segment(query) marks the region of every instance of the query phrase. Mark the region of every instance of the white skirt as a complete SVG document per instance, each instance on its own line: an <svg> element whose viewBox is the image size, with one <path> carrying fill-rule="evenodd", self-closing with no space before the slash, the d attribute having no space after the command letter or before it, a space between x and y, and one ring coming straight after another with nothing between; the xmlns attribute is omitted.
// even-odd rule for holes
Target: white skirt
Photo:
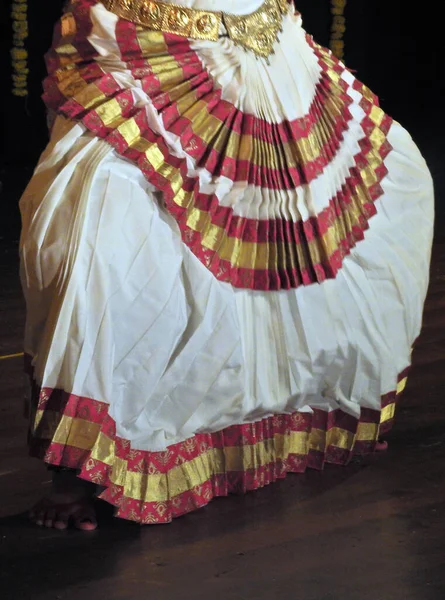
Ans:
<svg viewBox="0 0 445 600"><path fill-rule="evenodd" d="M137 450L157 452L195 436L284 414L340 411L358 420L364 409L381 412L381 397L400 389L400 375L409 366L413 343L419 335L428 280L433 218L433 186L426 164L406 130L394 122L386 137L392 149L384 159L386 170L365 237L353 246L333 278L294 288L274 290L244 289L217 278L183 241L178 222L165 206L162 192L146 179L139 166L96 135L82 122L57 116L50 141L20 202L23 224L21 243L21 274L27 305L25 352L31 357L35 381L41 390L61 390L70 395L104 403L120 437ZM270 66L238 48L226 37L217 42L189 42L226 101L269 122L303 118L312 102L321 72L313 47L309 44L298 14L286 16L283 34ZM199 168L178 137L167 131L150 98L122 60L116 39L117 17L98 4L91 8L92 28L87 39L97 52L96 63L128 92L175 155L187 158L190 172ZM355 77L344 69L341 76L349 95L352 117L332 160L317 177L296 187L295 209L303 220L323 210L344 173L351 166L363 135L361 94L354 89ZM225 180L214 181L204 168L199 175L204 185L218 186L221 203L244 217L268 218L281 209L271 199L265 215L252 198L256 186L246 183L242 193L234 194L236 186L223 193Z"/></svg>

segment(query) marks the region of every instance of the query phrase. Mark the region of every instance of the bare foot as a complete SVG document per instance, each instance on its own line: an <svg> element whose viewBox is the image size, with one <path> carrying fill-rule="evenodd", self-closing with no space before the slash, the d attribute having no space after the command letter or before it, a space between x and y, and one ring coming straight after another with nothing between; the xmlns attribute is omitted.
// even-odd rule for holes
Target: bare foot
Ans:
<svg viewBox="0 0 445 600"><path fill-rule="evenodd" d="M74 471L63 471L53 473L52 490L49 495L36 504L29 513L30 520L40 526L62 530L67 529L71 523L78 529L85 531L91 531L97 529L97 522L93 502L94 485L77 478Z"/></svg>
<svg viewBox="0 0 445 600"><path fill-rule="evenodd" d="M375 451L378 452L383 452L388 450L388 442L382 440L378 440L376 443L375 447Z"/></svg>

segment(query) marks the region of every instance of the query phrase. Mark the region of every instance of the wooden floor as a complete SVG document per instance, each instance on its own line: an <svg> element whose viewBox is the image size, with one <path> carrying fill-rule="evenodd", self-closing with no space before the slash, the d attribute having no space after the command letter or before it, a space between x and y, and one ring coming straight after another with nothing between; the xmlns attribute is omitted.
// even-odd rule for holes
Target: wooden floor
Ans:
<svg viewBox="0 0 445 600"><path fill-rule="evenodd" d="M252 494L215 500L206 508L165 526L143 527L110 518L105 509L101 530L89 534L38 529L28 524L23 512L47 490L48 476L42 464L27 458L25 440L26 423L22 416L22 358L0 359L0 598L7 600L179 600L192 598L196 600L271 600L278 597L287 600L445 600L445 408L444 401L445 363L445 239L437 238L434 248L431 285L426 307L424 329L415 351L414 366L390 441L389 453L343 467L329 467L322 473L312 471L294 476ZM10 243L1 249L0 355L20 353L24 311L17 274L16 245Z"/></svg>

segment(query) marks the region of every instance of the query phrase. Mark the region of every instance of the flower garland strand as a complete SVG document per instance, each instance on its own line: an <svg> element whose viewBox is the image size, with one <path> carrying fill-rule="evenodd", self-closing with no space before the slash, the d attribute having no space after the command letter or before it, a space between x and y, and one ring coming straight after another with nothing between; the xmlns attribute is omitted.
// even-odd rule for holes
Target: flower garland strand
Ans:
<svg viewBox="0 0 445 600"><path fill-rule="evenodd" d="M13 36L13 45L11 52L13 70L12 79L12 93L16 96L24 97L28 95L27 80L29 72L27 58L28 60L28 54L25 48L25 41L29 34L27 17L28 9L27 0L15 0L12 2L11 13Z"/></svg>
<svg viewBox="0 0 445 600"><path fill-rule="evenodd" d="M344 11L346 6L347 0L331 0L331 6L332 22L331 27L330 48L337 58L343 59L344 55L344 42L343 37L346 30Z"/></svg>

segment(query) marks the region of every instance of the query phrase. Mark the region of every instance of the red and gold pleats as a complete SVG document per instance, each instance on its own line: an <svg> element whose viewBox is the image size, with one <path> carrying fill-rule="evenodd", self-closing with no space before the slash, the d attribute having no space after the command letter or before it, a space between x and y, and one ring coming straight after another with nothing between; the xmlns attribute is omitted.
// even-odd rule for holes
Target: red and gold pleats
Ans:
<svg viewBox="0 0 445 600"><path fill-rule="evenodd" d="M360 106L364 114L359 150L347 175L320 212L308 218L292 220L288 215L261 219L238 216L231 207L222 205L217 193L203 189L196 171L191 176L185 155L194 160L196 168L207 171L214 180L223 177L234 184L255 187L256 194L272 193L276 196L300 193L318 177L335 157L353 118L350 111L352 100L343 76L345 69L336 58L307 38L319 62L321 73L312 104L306 116L292 121L269 123L241 110L225 100L188 40L174 35L146 30L127 21L117 21L116 36L122 60L147 96L159 122L154 125L146 109L135 102L131 89L122 87L112 73L101 68L96 52L86 40L91 25L88 21L88 2L83 1L63 17L59 35L48 57L49 75L45 83L45 100L49 108L59 114L82 123L93 133L113 146L118 153L137 164L149 182L162 192L168 210L178 222L184 243L218 279L236 287L263 290L289 289L335 277L345 257L364 235L369 219L376 213L375 201L382 193L381 182L386 174L384 159L392 149L386 137L392 122L378 106L377 99L358 81L353 86L361 96ZM183 152L182 157L172 150L165 138L165 132L176 135Z"/></svg>

